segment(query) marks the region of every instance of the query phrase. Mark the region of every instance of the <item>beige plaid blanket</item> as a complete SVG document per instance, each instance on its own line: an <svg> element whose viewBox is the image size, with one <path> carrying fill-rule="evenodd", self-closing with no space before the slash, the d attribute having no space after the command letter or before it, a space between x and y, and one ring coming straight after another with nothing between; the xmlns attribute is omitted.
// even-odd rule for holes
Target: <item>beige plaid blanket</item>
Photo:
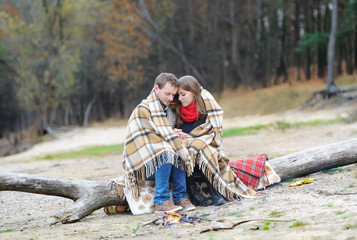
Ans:
<svg viewBox="0 0 357 240"><path fill-rule="evenodd" d="M140 185L145 179L153 174L160 166L160 156L166 154L168 157L166 161L186 171L189 176L193 171L193 161L188 153L187 149L182 144L178 137L174 132L168 120L161 104L154 91L152 91L149 96L140 103L134 110L128 122L123 160L122 164L125 171L125 184L126 190L132 192L134 198L138 196L140 191Z"/></svg>
<svg viewBox="0 0 357 240"><path fill-rule="evenodd" d="M223 135L222 137L223 110L208 91L201 89L201 95L204 101L207 112L207 117L205 123L197 127L190 133L190 137L184 140L183 144L188 150L191 157L199 167L210 182L215 188L219 192L227 199L232 200L236 197L252 197L256 195L256 192L245 185L236 176L229 166L228 164L229 160L226 156L222 147L222 143Z"/></svg>
<svg viewBox="0 0 357 240"><path fill-rule="evenodd" d="M207 112L207 118L205 123L196 128L191 132L190 137L181 142L178 137L174 132L168 120L160 102L154 91L135 108L128 122L126 140L124 148L123 167L125 171L124 183L121 181L116 181L117 186L121 186L125 185L125 194L131 193L134 198L140 196L140 185L160 167L160 161L158 161L161 155L166 154L168 157L167 161L186 171L188 175L192 175L194 163L198 165L205 175L217 190L227 199L232 200L236 197L253 197L257 192L248 188L239 180L228 165L229 160L226 156L222 147L222 133L223 111L210 93L202 88L201 95L204 100ZM117 189L121 197L123 192Z"/></svg>

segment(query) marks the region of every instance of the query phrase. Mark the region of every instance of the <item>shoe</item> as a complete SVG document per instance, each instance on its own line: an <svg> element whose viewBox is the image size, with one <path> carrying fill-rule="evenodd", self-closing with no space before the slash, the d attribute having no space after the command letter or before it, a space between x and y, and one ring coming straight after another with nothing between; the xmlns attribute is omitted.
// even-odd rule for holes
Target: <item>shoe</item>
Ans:
<svg viewBox="0 0 357 240"><path fill-rule="evenodd" d="M164 204L158 205L155 204L154 211L154 213L163 213L174 212L179 211L183 209L181 206L174 205L170 200L168 200L163 203Z"/></svg>
<svg viewBox="0 0 357 240"><path fill-rule="evenodd" d="M209 188L211 197L212 197L213 205L218 206L222 205L227 202L225 200L221 195L212 185L212 184L207 183L209 184Z"/></svg>
<svg viewBox="0 0 357 240"><path fill-rule="evenodd" d="M195 206L187 199L183 198L177 205L182 207L183 209L183 211L188 211L195 210Z"/></svg>

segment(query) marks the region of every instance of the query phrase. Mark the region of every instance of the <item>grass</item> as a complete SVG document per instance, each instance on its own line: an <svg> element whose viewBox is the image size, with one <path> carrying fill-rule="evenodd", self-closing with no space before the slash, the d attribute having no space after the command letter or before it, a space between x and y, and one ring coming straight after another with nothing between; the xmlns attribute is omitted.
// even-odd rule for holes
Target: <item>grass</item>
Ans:
<svg viewBox="0 0 357 240"><path fill-rule="evenodd" d="M234 211L234 212L229 213L229 216L243 217L242 213L238 211Z"/></svg>
<svg viewBox="0 0 357 240"><path fill-rule="evenodd" d="M295 128L303 126L313 126L326 125L339 123L344 122L347 120L344 118L337 118L339 119L325 120L317 120L302 122L291 123L280 121L279 121L272 123L263 125L261 124L253 126L240 128L232 128L224 130L223 131L223 136L226 137L237 136L252 135L257 133L261 130L266 129L275 129L284 131L288 128Z"/></svg>
<svg viewBox="0 0 357 240"><path fill-rule="evenodd" d="M292 123L282 122L277 122L269 124L263 125L260 124L253 126L241 128L235 128L227 129L223 131L223 136L226 137L249 135L255 134L259 131L263 129L271 129L271 128L283 130L283 131L287 128L294 128L302 126L313 126L331 124L339 123L344 121L343 117L335 120L318 120L303 122ZM63 159L71 159L91 157L102 157L112 155L121 154L124 148L124 144L119 144L115 145L100 146L88 148L82 150L62 153L54 154L50 154L38 159L44 160Z"/></svg>
<svg viewBox="0 0 357 240"><path fill-rule="evenodd" d="M355 224L351 225L353 224L348 224L343 227L344 230L353 229L357 229L357 223Z"/></svg>
<svg viewBox="0 0 357 240"><path fill-rule="evenodd" d="M342 211L340 210L336 212L337 215L341 215L345 213L347 211Z"/></svg>
<svg viewBox="0 0 357 240"><path fill-rule="evenodd" d="M75 158L96 157L102 157L112 155L121 154L124 148L124 144L119 144L115 145L111 145L94 147L93 147L77 151L68 152L55 154L46 155L45 157L41 157L40 159L48 160L59 159L71 159Z"/></svg>
<svg viewBox="0 0 357 240"><path fill-rule="evenodd" d="M282 212L277 211L273 211L268 215L271 217L280 217L284 215L284 213Z"/></svg>
<svg viewBox="0 0 357 240"><path fill-rule="evenodd" d="M290 224L289 228L299 227L308 225L308 223L303 221L298 221L294 222L291 226Z"/></svg>
<svg viewBox="0 0 357 240"><path fill-rule="evenodd" d="M337 172L342 172L345 170L341 168L331 168L333 169L329 169L321 171L323 173L331 175Z"/></svg>
<svg viewBox="0 0 357 240"><path fill-rule="evenodd" d="M226 137L249 135L255 134L259 131L263 129L278 129L283 131L287 128L296 128L302 126L315 126L320 125L333 124L337 123L344 122L344 118L338 118L340 119L328 120L318 120L303 122L292 123L282 122L281 121L269 124L263 125L261 124L253 126L241 128L235 128L227 129L223 131L223 136ZM50 154L38 159L44 160L63 159L71 159L91 157L102 157L112 155L121 154L124 148L124 144L119 144L115 145L100 146L88 148L82 150L62 153L54 154ZM331 174L330 172L327 173Z"/></svg>

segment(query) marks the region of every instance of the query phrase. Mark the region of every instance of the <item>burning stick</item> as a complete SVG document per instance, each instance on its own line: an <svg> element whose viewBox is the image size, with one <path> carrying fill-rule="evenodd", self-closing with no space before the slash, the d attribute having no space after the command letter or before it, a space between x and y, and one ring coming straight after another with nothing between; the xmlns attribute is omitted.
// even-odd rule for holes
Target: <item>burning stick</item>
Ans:
<svg viewBox="0 0 357 240"><path fill-rule="evenodd" d="M201 218L196 216L190 216L186 214L180 214L177 212L168 212L170 213L165 213L165 215L152 221L147 222L141 225L144 226L153 223L156 225L160 225L166 227L167 227L174 224L181 223L192 223L199 222L204 219Z"/></svg>

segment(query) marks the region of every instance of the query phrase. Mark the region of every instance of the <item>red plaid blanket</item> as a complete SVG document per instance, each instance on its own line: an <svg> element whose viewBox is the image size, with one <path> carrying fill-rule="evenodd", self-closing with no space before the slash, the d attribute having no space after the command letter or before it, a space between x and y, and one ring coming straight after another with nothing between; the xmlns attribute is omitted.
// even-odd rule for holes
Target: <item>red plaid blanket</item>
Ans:
<svg viewBox="0 0 357 240"><path fill-rule="evenodd" d="M266 175L265 168L265 164L268 159L267 155L263 153L257 157L255 157L247 159L231 161L230 160L229 165L233 171L242 182L248 187L252 189L256 189L258 186L260 182L261 177L265 175L266 179L268 179Z"/></svg>

